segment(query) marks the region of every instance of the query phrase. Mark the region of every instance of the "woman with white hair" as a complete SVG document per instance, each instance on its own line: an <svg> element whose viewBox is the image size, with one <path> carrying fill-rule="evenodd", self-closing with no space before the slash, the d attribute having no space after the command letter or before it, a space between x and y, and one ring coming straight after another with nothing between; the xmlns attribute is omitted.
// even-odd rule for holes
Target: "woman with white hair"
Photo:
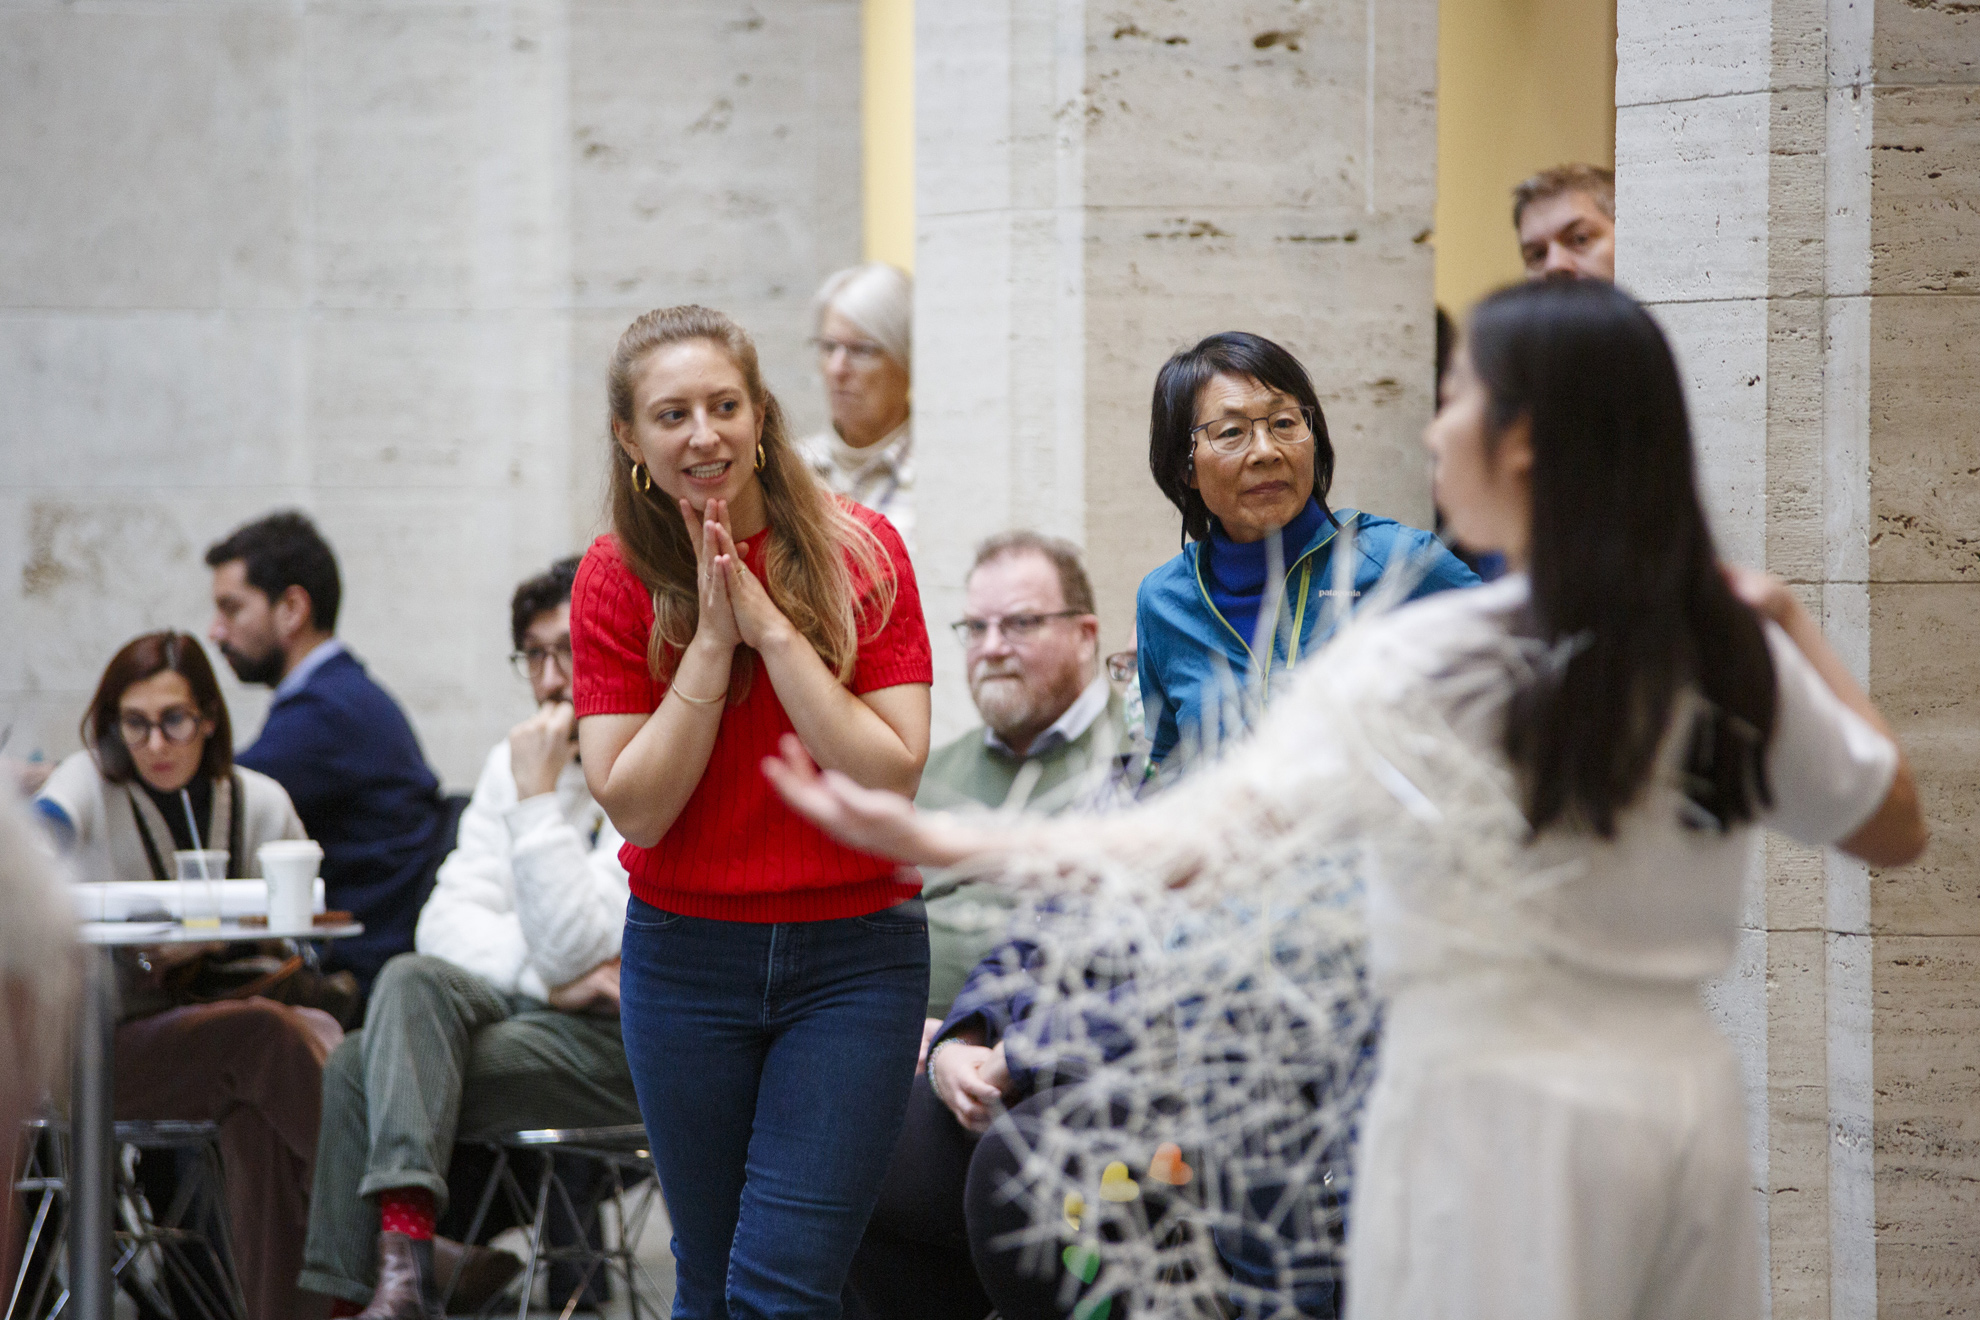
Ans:
<svg viewBox="0 0 1980 1320"><path fill-rule="evenodd" d="M912 304L912 278L891 264L875 262L837 271L822 284L815 300L817 318L814 342L827 389L832 427L800 442L805 461L831 490L880 513L894 525L911 552L915 546L910 388Z"/></svg>

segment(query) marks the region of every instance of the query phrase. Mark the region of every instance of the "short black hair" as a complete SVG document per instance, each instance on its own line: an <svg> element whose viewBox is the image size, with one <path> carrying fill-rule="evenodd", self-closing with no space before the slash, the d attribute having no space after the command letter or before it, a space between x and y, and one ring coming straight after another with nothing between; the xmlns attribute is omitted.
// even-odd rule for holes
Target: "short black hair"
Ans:
<svg viewBox="0 0 1980 1320"><path fill-rule="evenodd" d="M1151 410L1149 466L1157 486L1182 514L1185 538L1206 542L1216 521L1189 480L1195 410L1200 391L1216 375L1225 373L1254 379L1266 388L1294 398L1308 413L1313 434L1314 458L1314 498L1325 512L1335 461L1324 415L1307 371L1286 348L1248 331L1215 334L1171 356L1158 373Z"/></svg>
<svg viewBox="0 0 1980 1320"><path fill-rule="evenodd" d="M569 600L581 557L571 556L556 561L543 573L525 580L517 587L513 596L511 609L513 646L518 651L523 649L525 631L538 615L555 609Z"/></svg>
<svg viewBox="0 0 1980 1320"><path fill-rule="evenodd" d="M334 632L341 596L340 576L334 552L307 515L297 510L282 510L239 527L206 551L205 564L214 568L236 560L244 561L247 582L274 602L291 586L301 586L310 597L312 625L322 632Z"/></svg>

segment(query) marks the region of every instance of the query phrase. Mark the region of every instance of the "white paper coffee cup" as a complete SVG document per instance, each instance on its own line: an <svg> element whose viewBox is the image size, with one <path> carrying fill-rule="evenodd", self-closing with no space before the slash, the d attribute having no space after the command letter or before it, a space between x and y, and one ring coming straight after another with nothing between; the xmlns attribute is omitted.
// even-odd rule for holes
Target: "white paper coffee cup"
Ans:
<svg viewBox="0 0 1980 1320"><path fill-rule="evenodd" d="M268 889L268 920L270 934L294 934L307 932L312 928L315 883L323 855L321 846L312 840L279 840L262 844L257 850L257 858Z"/></svg>

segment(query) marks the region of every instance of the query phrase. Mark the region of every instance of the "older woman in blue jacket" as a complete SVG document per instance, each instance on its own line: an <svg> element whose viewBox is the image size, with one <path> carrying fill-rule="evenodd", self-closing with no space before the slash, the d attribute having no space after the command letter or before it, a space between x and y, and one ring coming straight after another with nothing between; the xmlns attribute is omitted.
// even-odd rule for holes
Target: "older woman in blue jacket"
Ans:
<svg viewBox="0 0 1980 1320"><path fill-rule="evenodd" d="M1287 349L1256 334L1229 332L1211 336L1168 359L1155 384L1150 431L1150 467L1157 485L1182 514L1183 551L1142 580L1137 599L1139 674L1153 761L1161 762L1186 738L1214 747L1270 695L1275 678L1318 648L1392 565L1405 564L1416 576L1409 598L1478 583L1478 578L1430 533L1376 515L1326 506L1335 460L1318 398L1306 370ZM1261 627L1261 615L1275 596L1277 617ZM1334 563L1351 546L1352 563Z"/></svg>

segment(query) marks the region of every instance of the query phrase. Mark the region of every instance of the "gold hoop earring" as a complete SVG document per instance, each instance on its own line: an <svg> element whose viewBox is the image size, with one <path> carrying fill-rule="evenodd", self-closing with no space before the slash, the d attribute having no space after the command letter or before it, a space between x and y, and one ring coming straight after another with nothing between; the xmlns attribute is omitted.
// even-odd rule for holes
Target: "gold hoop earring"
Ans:
<svg viewBox="0 0 1980 1320"><path fill-rule="evenodd" d="M754 469L759 472L764 469L766 462L766 452L763 444L760 440L756 450Z"/></svg>
<svg viewBox="0 0 1980 1320"><path fill-rule="evenodd" d="M632 465L631 474L631 481L635 490L643 494L650 492L653 484L650 475L642 463L636 462Z"/></svg>

